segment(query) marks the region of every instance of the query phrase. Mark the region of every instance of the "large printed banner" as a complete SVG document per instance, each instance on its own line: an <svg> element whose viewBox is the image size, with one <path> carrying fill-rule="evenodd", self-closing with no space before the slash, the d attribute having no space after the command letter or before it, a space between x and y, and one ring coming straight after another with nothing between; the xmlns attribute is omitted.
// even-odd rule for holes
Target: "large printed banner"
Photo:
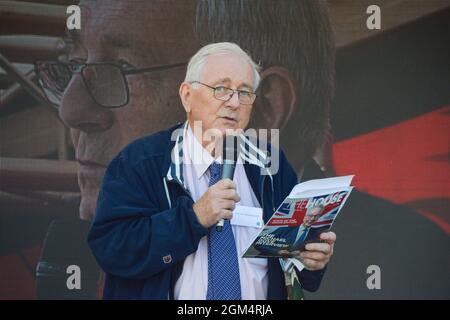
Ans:
<svg viewBox="0 0 450 320"><path fill-rule="evenodd" d="M255 92L240 93L234 88L221 88L223 92L250 104L251 114L247 128L268 130L276 139L301 181L354 174L353 188L331 229L338 235L334 251L318 292L305 292L306 299L450 299L450 241L450 173L449 169L450 117L450 14L448 1L405 0L379 4L356 0L340 1L299 0L281 1L262 0L72 1L12 1L0 2L0 299L102 299L105 276L85 240L95 215L98 196L106 169L117 154L133 141L186 121L186 111L180 98L180 87L185 79L189 59L204 45L217 42L235 42L259 64L261 81ZM278 222L300 228L307 215L303 201L283 204L268 225L279 228ZM311 230L328 227L341 200L327 204ZM210 84L198 84L199 88L217 96L218 89ZM297 239L306 241L306 232Z"/></svg>

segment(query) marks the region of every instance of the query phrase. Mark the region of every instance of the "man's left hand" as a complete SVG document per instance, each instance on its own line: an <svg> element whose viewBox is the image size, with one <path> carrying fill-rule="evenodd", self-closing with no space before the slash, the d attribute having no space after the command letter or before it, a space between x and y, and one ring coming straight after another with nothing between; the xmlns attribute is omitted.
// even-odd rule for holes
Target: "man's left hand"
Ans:
<svg viewBox="0 0 450 320"><path fill-rule="evenodd" d="M309 243L305 246L305 250L300 252L300 254L296 257L300 260L307 270L314 271L323 269L329 261L333 253L334 244L336 240L336 234L330 231L321 234L319 239L323 242L317 243Z"/></svg>

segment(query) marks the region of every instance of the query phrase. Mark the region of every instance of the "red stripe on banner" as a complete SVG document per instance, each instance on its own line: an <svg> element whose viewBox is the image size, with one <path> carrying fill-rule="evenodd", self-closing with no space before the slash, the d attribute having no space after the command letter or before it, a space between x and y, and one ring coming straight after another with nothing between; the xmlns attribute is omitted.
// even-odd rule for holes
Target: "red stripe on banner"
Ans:
<svg viewBox="0 0 450 320"><path fill-rule="evenodd" d="M1 285L0 292L0 300L32 299L36 299L35 290L35 279L34 274L41 250L41 246L32 246L34 247L27 248L18 253L13 253L8 255L0 256L0 264L2 267L0 275L0 281Z"/></svg>
<svg viewBox="0 0 450 320"><path fill-rule="evenodd" d="M434 199L450 199L450 106L446 106L437 110L392 126L337 143L333 147L333 164L338 175L356 174L353 184L360 190L378 197L384 198L398 204L405 204ZM447 231L450 227L450 213L447 206L443 205L439 208L433 207L432 211L426 210L429 218L431 214L438 218L430 219Z"/></svg>

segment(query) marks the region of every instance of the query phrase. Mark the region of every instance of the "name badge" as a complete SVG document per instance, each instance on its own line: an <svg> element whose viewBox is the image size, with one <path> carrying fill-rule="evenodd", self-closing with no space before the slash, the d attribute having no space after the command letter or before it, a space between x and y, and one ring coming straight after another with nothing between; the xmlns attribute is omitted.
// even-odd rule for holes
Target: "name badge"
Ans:
<svg viewBox="0 0 450 320"><path fill-rule="evenodd" d="M233 212L233 217L230 222L233 225L250 227L259 228L263 228L264 224L262 216L262 209L260 208L246 206L236 205L236 206Z"/></svg>

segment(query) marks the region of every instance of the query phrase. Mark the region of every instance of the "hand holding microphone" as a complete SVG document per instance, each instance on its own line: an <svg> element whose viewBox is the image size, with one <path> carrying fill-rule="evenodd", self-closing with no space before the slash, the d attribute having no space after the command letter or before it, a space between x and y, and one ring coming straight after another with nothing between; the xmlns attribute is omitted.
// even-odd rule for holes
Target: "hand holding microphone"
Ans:
<svg viewBox="0 0 450 320"><path fill-rule="evenodd" d="M224 219L232 219L232 213L235 207L235 203L240 201L240 197L237 195L235 182L234 184L233 179L237 157L237 136L229 136L226 137L222 154L223 158L223 162L221 176L221 180L209 188L201 198L194 204L193 209L196 214L199 221L203 226L208 228L217 223L216 228L217 231L221 231L224 223Z"/></svg>
<svg viewBox="0 0 450 320"><path fill-rule="evenodd" d="M235 207L235 203L240 200L239 196L237 195L235 183L227 179L218 182L213 186L208 189L198 201L194 203L193 208L201 225L207 228L212 226L222 219L232 219L232 213Z"/></svg>

